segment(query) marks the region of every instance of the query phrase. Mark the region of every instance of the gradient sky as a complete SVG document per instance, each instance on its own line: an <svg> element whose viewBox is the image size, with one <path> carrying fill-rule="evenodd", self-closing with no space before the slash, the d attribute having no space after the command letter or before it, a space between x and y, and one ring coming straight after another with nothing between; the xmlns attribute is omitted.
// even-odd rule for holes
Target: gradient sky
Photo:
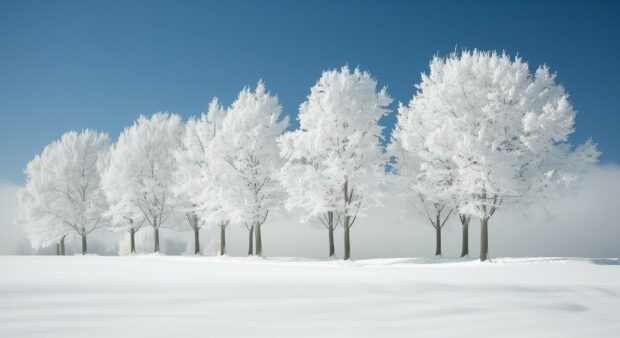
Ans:
<svg viewBox="0 0 620 338"><path fill-rule="evenodd" d="M299 106L323 70L349 64L370 71L382 86L386 85L395 102L408 101L433 55L442 55L461 48L505 51L522 56L534 68L546 62L558 75L558 80L567 88L578 114L573 142L580 143L591 136L602 151L602 163L620 163L618 98L620 94L620 2L466 1L447 2L433 1L219 1L0 1L0 180L24 184L23 169L32 157L67 130L88 128L106 131L114 138L139 115L162 111L176 112L185 117L203 112L214 95L228 105L245 85L253 85L262 77L270 90L278 95L286 113L295 116ZM392 115L383 121L389 131L396 120Z"/></svg>

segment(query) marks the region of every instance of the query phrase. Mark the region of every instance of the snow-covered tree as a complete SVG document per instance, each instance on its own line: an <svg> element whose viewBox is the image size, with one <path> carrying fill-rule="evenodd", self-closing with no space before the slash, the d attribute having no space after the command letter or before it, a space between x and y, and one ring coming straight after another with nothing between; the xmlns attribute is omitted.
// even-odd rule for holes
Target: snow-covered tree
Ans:
<svg viewBox="0 0 620 338"><path fill-rule="evenodd" d="M232 222L245 225L249 232L249 255L253 254L252 238L254 234L256 244L256 255L262 256L262 247L261 228L272 209L281 205L285 197L285 192L277 178L282 161L278 153L276 138L282 134L288 123L288 118L280 119L281 107L277 97L267 92L263 82L259 81L255 91L245 87L231 106L222 122L222 128L215 138L213 145L213 161L210 167L222 188L218 194L223 208L230 211Z"/></svg>
<svg viewBox="0 0 620 338"><path fill-rule="evenodd" d="M49 211L51 196L55 194L52 182L46 180L47 173L43 166L43 161L38 154L27 166L25 170L26 178L26 186L17 192L18 208L15 223L23 226L28 237L30 244L34 249L48 246L55 243L58 255L65 255L65 239L71 230L64 222L64 221Z"/></svg>
<svg viewBox="0 0 620 338"><path fill-rule="evenodd" d="M176 168L175 153L181 144L182 124L180 117L174 114L156 113L150 118L142 116L130 127L124 129L117 142L111 150L109 156L108 164L103 171L102 178L103 184L110 207L108 213L117 229L124 229L132 234L131 239L143 221L154 229L154 251L159 253L159 229L175 216L173 187Z"/></svg>
<svg viewBox="0 0 620 338"><path fill-rule="evenodd" d="M130 248L130 254L136 254L136 234L145 224L146 219L144 217L134 218L129 209L131 205L120 203L120 199L125 195L125 187L118 184L116 180L110 179L112 178L107 171L110 164L110 156L115 146L113 144L109 151L102 155L100 161L99 170L101 174L101 185L108 202L108 209L104 212L104 216L110 220L105 227L107 231L118 232L127 232L129 236Z"/></svg>
<svg viewBox="0 0 620 338"><path fill-rule="evenodd" d="M422 75L422 81L417 87L417 92L408 105L400 107L394 140L410 155L420 159L419 165L407 168L415 177L442 176L436 169L444 166L449 172L450 181L445 190L446 194L457 198L456 207L464 226L472 215L481 219L481 241L480 260L488 259L488 224L491 217L501 205L523 203L570 190L579 174L590 164L596 161L599 153L590 141L574 149L568 142L568 137L574 130L575 113L562 86L555 83L555 74L550 73L547 66L541 66L531 75L527 63L518 58L513 59L507 55L473 50L452 54L445 58L435 57L430 64L430 73Z"/></svg>
<svg viewBox="0 0 620 338"><path fill-rule="evenodd" d="M107 207L105 197L101 188L98 166L101 156L108 151L110 144L107 134L84 129L81 133L73 131L63 134L61 138L49 145L27 165L25 172L27 181L25 187L18 192L19 205L18 209L17 222L23 224L32 244L36 248L59 242L59 254L64 254L64 240L69 234L74 233L81 237L82 255L87 253L87 235L102 225L102 214Z"/></svg>
<svg viewBox="0 0 620 338"><path fill-rule="evenodd" d="M225 255L225 230L228 223L228 218L219 202L219 195L220 187L210 168L212 162L210 148L225 115L226 111L215 98L211 102L207 113L198 118L190 117L185 126L185 131L182 141L182 145L176 153L177 164L175 192L177 203L184 212L189 223L194 232L194 250L196 254L200 252L199 231L212 220L219 227L220 233L220 253Z"/></svg>
<svg viewBox="0 0 620 338"><path fill-rule="evenodd" d="M398 121L392 133L392 139L388 149L395 159L392 164L393 173L398 175L397 179L402 190L407 194L411 194L419 199L425 215L431 225L435 229L436 247L435 256L442 256L442 230L455 207L454 192L454 177L456 168L449 158L443 156L448 154L440 151L432 152L424 142L425 138L437 128L434 124L424 125L417 125L414 133L409 132L401 126L401 113L402 105L399 109Z"/></svg>
<svg viewBox="0 0 620 338"><path fill-rule="evenodd" d="M224 208L224 206L220 204L216 209L210 209L207 219L207 224L214 224L217 226L220 233L220 249L219 253L221 256L226 255L226 229L230 223L230 212Z"/></svg>
<svg viewBox="0 0 620 338"><path fill-rule="evenodd" d="M304 223L313 218L317 219L328 232L328 239L329 257L335 256L334 231L339 223L339 209L341 205L342 197L338 182L327 176L325 164L315 158L310 157L314 149L302 148L308 146L312 147L312 144L302 142L307 135L301 130L285 133L280 139L281 155L289 161L282 167L280 180L289 194L285 204L288 211L298 207L302 212L301 221ZM307 155L301 155L302 152Z"/></svg>
<svg viewBox="0 0 620 338"><path fill-rule="evenodd" d="M392 166L400 181L400 186L405 189L407 193L417 197L431 226L435 229L435 256L442 256L442 230L450 216L454 213L458 205L458 195L455 183L458 169L450 157L448 140L437 138L437 132L441 127L441 121L423 119L417 116L414 116L422 121L414 120L415 126L408 125L407 108L400 103L397 116L397 123L392 133L392 139L388 148L391 154L395 156L395 160ZM459 135L450 135L457 138Z"/></svg>
<svg viewBox="0 0 620 338"><path fill-rule="evenodd" d="M379 203L380 193L379 186L383 180L387 157L381 145L383 128L378 124L379 120L389 112L388 106L392 101L385 88L377 91L377 84L370 74L356 69L351 71L345 66L338 70L325 71L317 83L313 86L307 99L300 107L299 120L300 126L298 130L286 134L280 139L281 155L289 161L282 171L282 176L290 196L287 205L304 209L308 216L319 217L329 232L331 241L336 219L342 224L344 232L344 260L350 259L350 230L359 215L366 209ZM330 241L330 256L333 246Z"/></svg>

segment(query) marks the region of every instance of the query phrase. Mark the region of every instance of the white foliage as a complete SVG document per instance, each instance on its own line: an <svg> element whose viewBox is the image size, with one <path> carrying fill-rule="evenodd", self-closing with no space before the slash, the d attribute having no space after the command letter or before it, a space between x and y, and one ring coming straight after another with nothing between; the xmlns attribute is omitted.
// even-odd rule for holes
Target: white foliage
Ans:
<svg viewBox="0 0 620 338"><path fill-rule="evenodd" d="M302 219L306 220L313 216L320 216L326 212L338 210L339 215L353 217L379 202L380 195L378 187L382 181L387 157L381 145L382 128L377 122L390 111L386 108L392 101L385 88L377 91L377 83L368 72L363 72L358 69L351 71L345 66L338 70L325 71L318 82L311 88L311 92L306 101L300 106L299 119L300 126L298 130L286 133L279 140L281 155L288 161L281 171L282 181L290 195L286 204L289 209L297 207L305 211ZM348 185L349 202L345 202L345 186Z"/></svg>
<svg viewBox="0 0 620 338"><path fill-rule="evenodd" d="M409 186L431 200L455 204L462 213L488 218L501 202L522 202L559 192L558 188L569 187L574 178L599 156L595 147L590 141L573 151L567 140L573 129L575 113L562 86L555 84L555 74L551 74L546 66L540 67L531 75L527 64L519 58L512 59L509 55L474 50L451 55L445 58L434 57L430 64L430 72L422 75L422 82L416 86L417 92L408 105L399 107L397 124L392 137L392 149L401 163L396 165L400 174L408 178ZM413 158L414 165L402 165Z"/></svg>
<svg viewBox="0 0 620 338"><path fill-rule="evenodd" d="M285 197L285 193L277 177L282 161L278 154L276 139L287 127L288 119L279 119L282 109L277 98L266 91L264 83L260 80L254 92L247 87L241 91L237 99L232 104L222 122L222 128L215 138L211 149L213 161L211 167L213 177L217 179L220 187L215 197L220 201L222 208L234 223L250 226L263 224L267 218L270 210L281 205Z"/></svg>
<svg viewBox="0 0 620 338"><path fill-rule="evenodd" d="M143 222L157 229L162 225L173 226L181 222L167 222L176 216L174 208L172 187L175 182L173 177L176 170L176 164L174 154L180 145L182 129L181 119L177 114L157 113L148 118L141 115L132 126L124 129L117 142L111 150L109 157L108 164L103 171L102 182L110 207L108 213L114 224L113 230L128 230Z"/></svg>
<svg viewBox="0 0 620 338"><path fill-rule="evenodd" d="M105 197L101 188L98 164L101 155L108 151L110 144L107 134L84 129L81 133L73 131L63 134L61 138L46 146L42 153L34 158L25 168L26 186L18 192L19 205L18 209L17 222L23 224L34 248L50 245L68 234L86 235L102 225L102 214L107 207Z"/></svg>
<svg viewBox="0 0 620 338"><path fill-rule="evenodd" d="M174 189L178 207L185 212L189 220L195 216L197 222L196 226L200 228L208 224L217 225L228 222L230 213L219 197L222 189L221 181L211 167L211 163L216 160L212 157L214 153L211 149L213 145L213 140L222 126L223 120L226 114L226 109L219 104L218 99L214 98L209 105L208 112L198 118L192 117L187 121L181 147L176 151L177 168L175 175L176 183Z"/></svg>

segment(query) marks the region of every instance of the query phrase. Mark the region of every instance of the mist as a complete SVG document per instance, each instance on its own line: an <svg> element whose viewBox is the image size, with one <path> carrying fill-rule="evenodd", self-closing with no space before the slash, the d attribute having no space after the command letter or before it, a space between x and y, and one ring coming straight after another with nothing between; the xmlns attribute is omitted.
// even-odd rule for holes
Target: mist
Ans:
<svg viewBox="0 0 620 338"><path fill-rule="evenodd" d="M579 188L574 195L519 208L507 205L499 210L490 221L490 257L549 256L620 257L620 225L615 212L620 200L620 166L613 164L595 166L585 176ZM434 257L435 231L425 218L417 200L408 200L386 190L383 206L369 210L365 216L359 218L351 230L352 255L353 259L396 257ZM289 256L318 258L327 257L328 251L327 231L320 226L318 222L300 223L299 211L280 210L262 227L264 256ZM55 247L32 250L23 229L14 223L17 204L15 193L19 187L9 182L1 182L0 187L0 254L55 254ZM113 255L127 252L128 241L125 234L97 230L88 237L89 252L104 255ZM188 225L188 232L179 232L166 229L161 230L162 252L173 255L193 253L193 236ZM461 250L461 227L457 217L451 216L444 229L442 246L444 257L459 257ZM231 224L227 232L227 254L233 256L243 256L247 255L248 233L244 227ZM219 229L213 227L201 231L201 243L204 255L216 255L219 247ZM147 227L137 234L138 252L152 252L152 231ZM479 221L473 218L470 224L470 256L478 256L479 234ZM76 236L67 242L67 254L80 253L80 242ZM342 228L337 228L335 237L337 257L342 257Z"/></svg>

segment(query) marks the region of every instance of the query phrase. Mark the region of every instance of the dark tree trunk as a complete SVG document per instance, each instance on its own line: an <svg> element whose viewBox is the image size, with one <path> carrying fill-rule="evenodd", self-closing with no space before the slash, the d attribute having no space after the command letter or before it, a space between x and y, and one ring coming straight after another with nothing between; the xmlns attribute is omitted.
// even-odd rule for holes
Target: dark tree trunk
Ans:
<svg viewBox="0 0 620 338"><path fill-rule="evenodd" d="M462 250L461 257L469 256L468 241L469 243L468 228L470 220L470 216L460 215L459 217L461 221L462 227Z"/></svg>
<svg viewBox="0 0 620 338"><path fill-rule="evenodd" d="M350 216L345 216L344 231L344 260L350 260Z"/></svg>
<svg viewBox="0 0 620 338"><path fill-rule="evenodd" d="M349 190L348 181L346 178L343 187L345 207L344 212L344 222L343 226L344 230L344 260L350 260L350 237L351 217L348 213L348 208L353 198L353 192Z"/></svg>
<svg viewBox="0 0 620 338"><path fill-rule="evenodd" d="M480 261L486 261L488 258L488 218L484 216L481 220L481 232L480 253Z"/></svg>
<svg viewBox="0 0 620 338"><path fill-rule="evenodd" d="M193 227L194 232L194 236L195 246L194 254L199 254L200 252L200 246L199 235L199 231L200 229L196 226Z"/></svg>
<svg viewBox="0 0 620 338"><path fill-rule="evenodd" d="M261 225L256 225L255 231L256 243L256 255L260 257L262 257L262 246L261 229Z"/></svg>
<svg viewBox="0 0 620 338"><path fill-rule="evenodd" d="M222 225L220 225L220 255L225 255L226 251L226 244L225 231L226 227Z"/></svg>
<svg viewBox="0 0 620 338"><path fill-rule="evenodd" d="M461 257L464 257L469 255L468 242L468 225L463 225L462 234L462 250Z"/></svg>
<svg viewBox="0 0 620 338"><path fill-rule="evenodd" d="M130 228L130 240L131 250L131 254L135 254L136 253L135 244L135 234L136 230L132 228L131 230Z"/></svg>
<svg viewBox="0 0 620 338"><path fill-rule="evenodd" d="M334 213L333 211L329 211L328 213L327 211L327 221L329 244L329 257L334 257L335 255L334 234Z"/></svg>
<svg viewBox="0 0 620 338"><path fill-rule="evenodd" d="M438 256L442 256L441 239L441 228L439 225L435 227L436 231L436 250L435 255Z"/></svg>
<svg viewBox="0 0 620 338"><path fill-rule="evenodd" d="M62 238L61 236L60 243L60 255L64 256L65 254L65 236L63 236Z"/></svg>
<svg viewBox="0 0 620 338"><path fill-rule="evenodd" d="M154 227L154 251L155 253L159 253L160 249L159 233L159 229L158 227Z"/></svg>
<svg viewBox="0 0 620 338"><path fill-rule="evenodd" d="M335 255L334 235L334 230L332 226L328 229L329 235L329 257L334 257Z"/></svg>
<svg viewBox="0 0 620 338"><path fill-rule="evenodd" d="M82 242L82 253L84 256L87 252L87 241L86 234L82 234L81 236Z"/></svg>
<svg viewBox="0 0 620 338"><path fill-rule="evenodd" d="M60 243L56 243L56 255L60 255Z"/></svg>
<svg viewBox="0 0 620 338"><path fill-rule="evenodd" d="M248 256L252 256L254 254L253 249L253 240L254 240L253 236L254 230L254 226L251 226L249 230L249 245Z"/></svg>

